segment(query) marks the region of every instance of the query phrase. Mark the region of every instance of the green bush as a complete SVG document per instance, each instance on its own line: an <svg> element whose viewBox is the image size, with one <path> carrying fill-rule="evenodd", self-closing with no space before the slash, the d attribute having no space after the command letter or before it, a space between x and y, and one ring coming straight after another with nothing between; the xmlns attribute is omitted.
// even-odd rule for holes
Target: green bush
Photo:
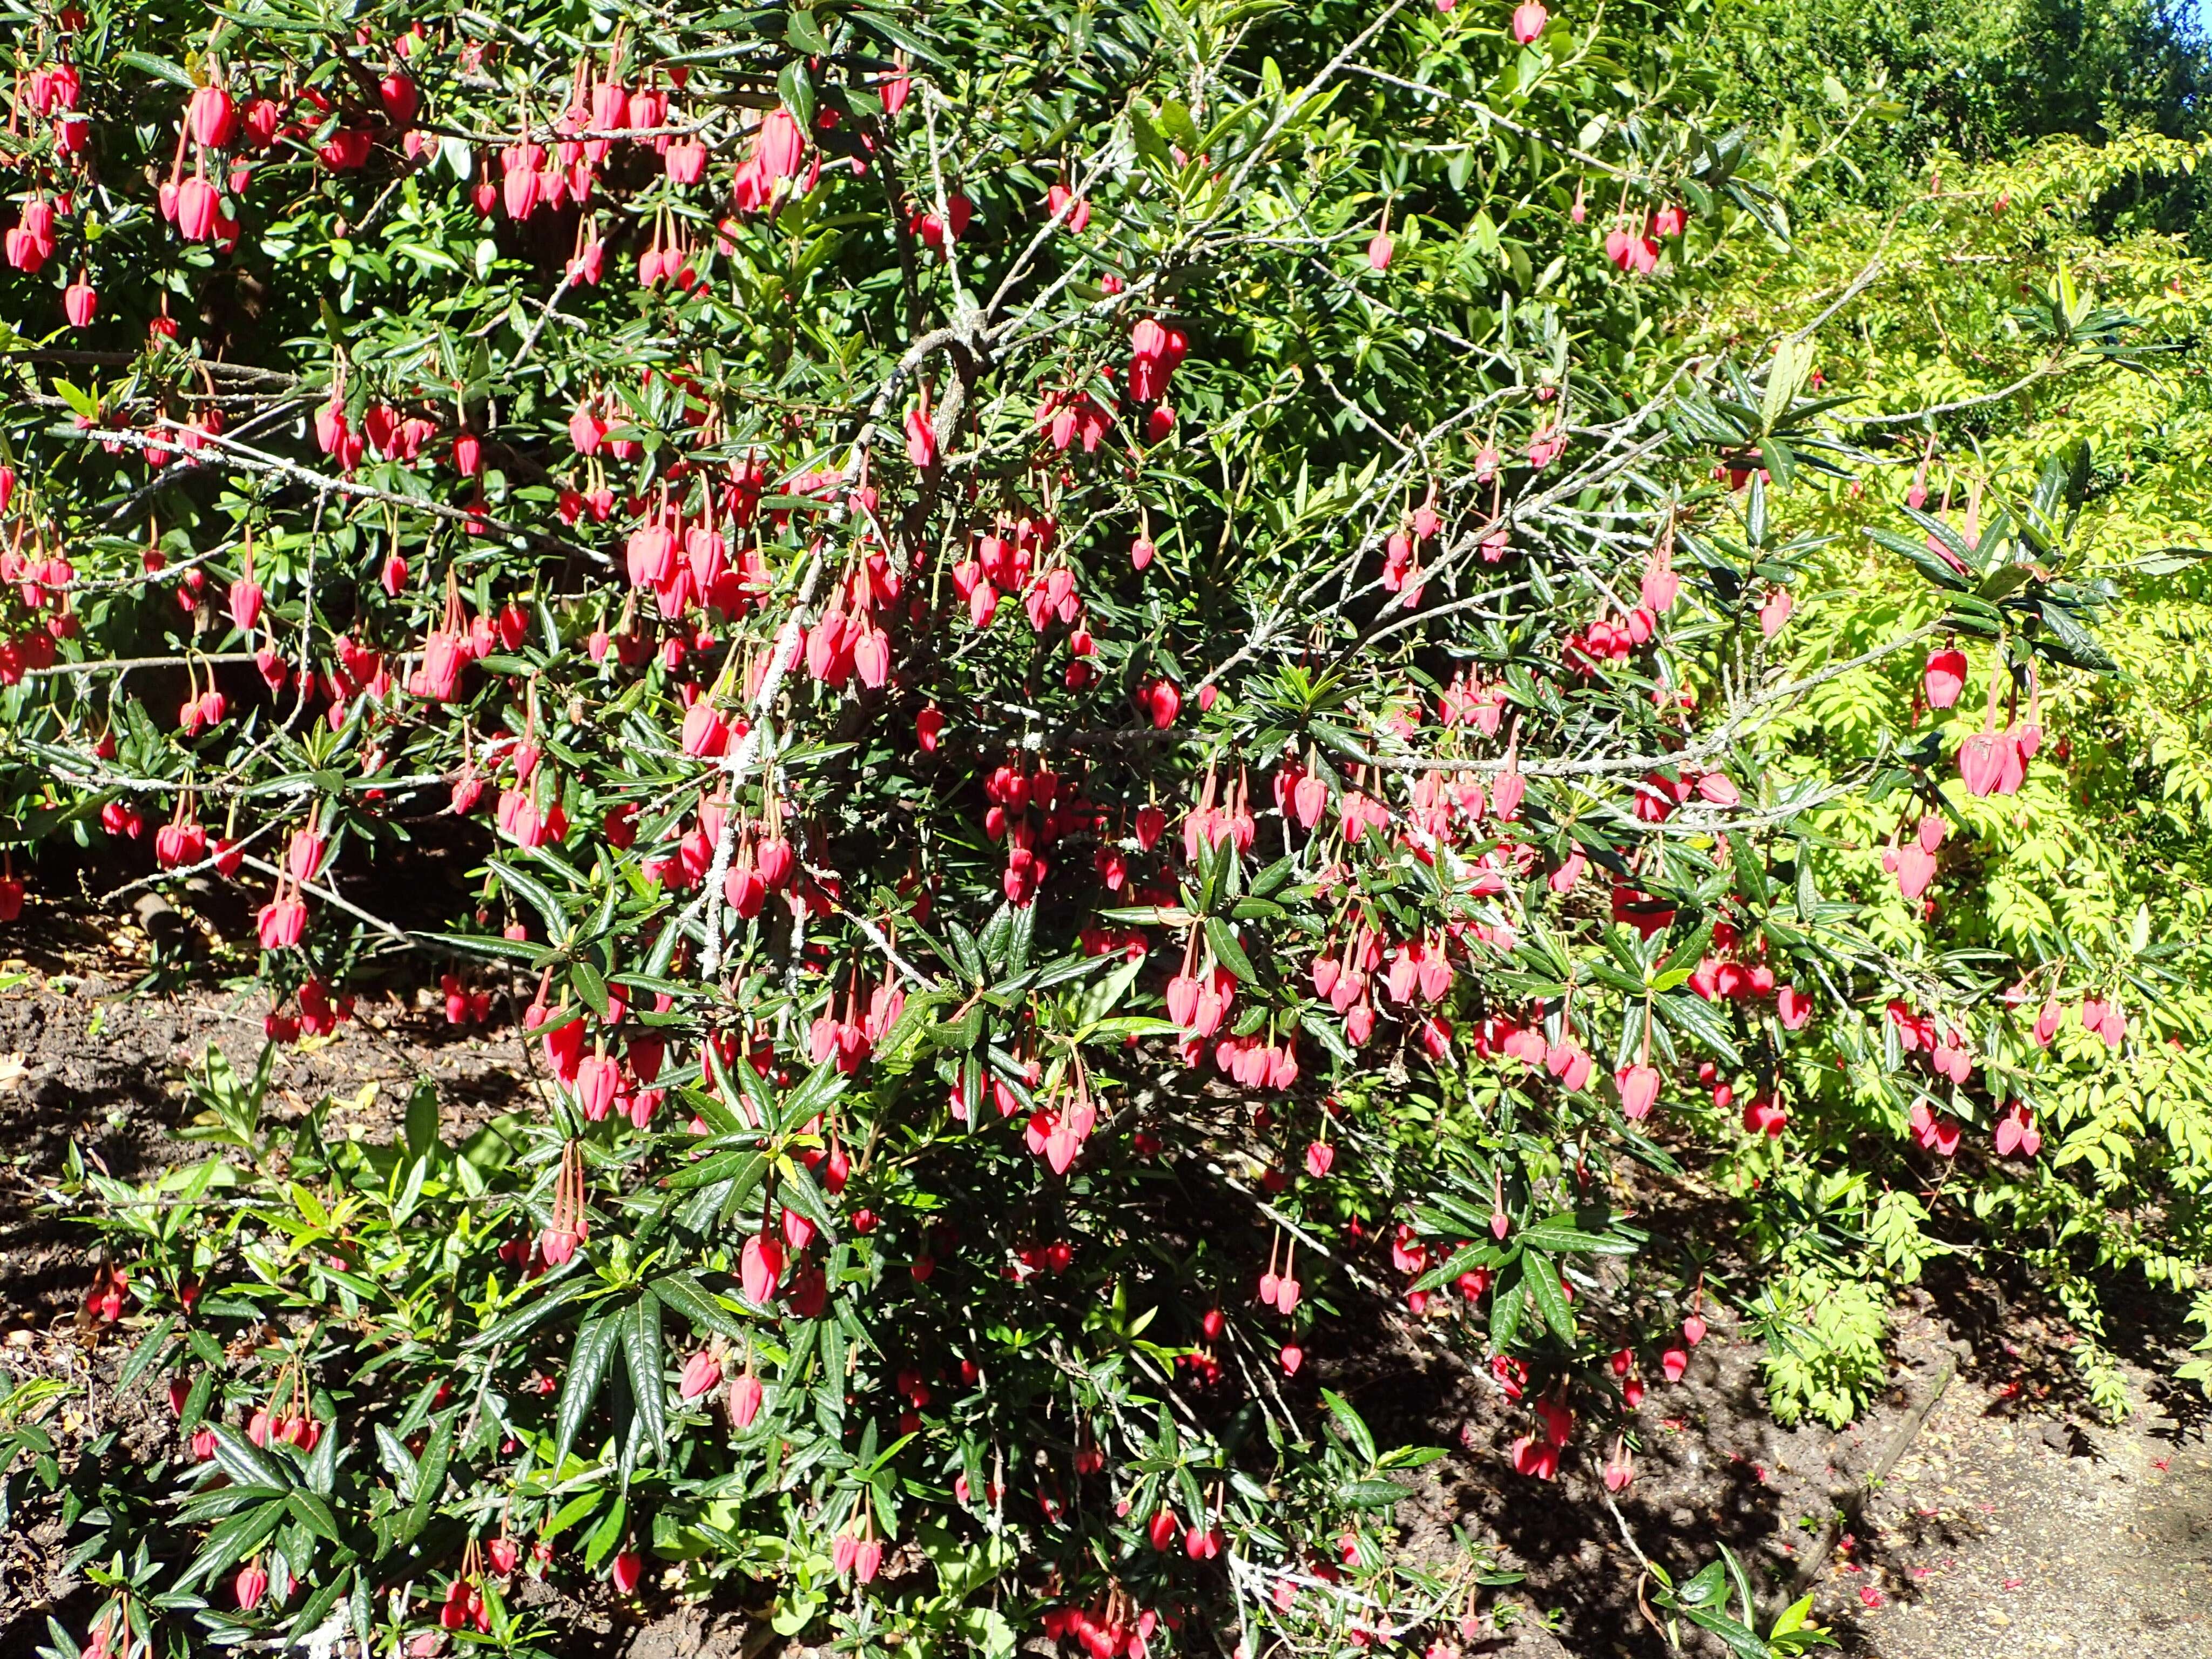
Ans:
<svg viewBox="0 0 2212 1659"><path fill-rule="evenodd" d="M90 1316L128 1329L128 1375L171 1384L179 1438L158 1461L79 1462L70 1516L103 1603L57 1650L181 1652L272 1633L557 1652L561 1634L518 1610L517 1577L744 1585L781 1632L864 1650L1009 1651L1037 1632L1103 1656L1427 1640L1457 1613L1456 1565L1402 1559L1389 1517L1429 1450L1381 1444L1338 1392L1385 1322L1474 1357L1525 1419L1511 1479L1544 1480L1613 1439L1695 1344L1700 1260L1622 1217L1626 1170L1716 1163L1743 1193L1774 1193L1807 1166L1999 1142L1969 1178L2001 1194L2069 1120L1987 955L1917 953L1864 867L1831 857L1837 813L1950 813L1960 841L2058 766L2015 740L2112 666L2098 641L2120 599L2071 537L2094 475L2075 443L1984 477L1977 523L1897 507L1875 540L1919 585L1847 663L1798 649L1835 552L1796 505L1897 471L1820 380L1821 298L1716 347L1682 321L1783 249L1799 157L1703 125L1718 94L1698 8L949 8L923 16L860 3L682 17L625 3L427 14L257 5L207 20L143 3L15 23L17 196L0 294L12 381L0 836L18 854L4 908L35 927L68 860L139 883L235 882L255 910L206 968L262 987L272 1043L331 1034L361 987L438 979L455 1025L514 1024L536 1075L528 1105L453 1146L427 1087L388 1146L264 1118L262 1086L206 1061L203 1160L137 1188L78 1167L64 1188L107 1249ZM1866 1191L1888 1243L1840 1279L1819 1276L1786 1218L1747 1205L1777 1267L1745 1302L1814 1342L1777 1406L1839 1415L1879 1367L1879 1278L1924 1255L1918 1220ZM1772 742L1846 675L1912 672L1948 630L2027 702L2004 725L1921 731L1861 775L1814 777ZM1742 1570L1725 1556L1656 1604L1753 1652L1814 1644L1803 1604L1758 1638ZM2078 301L2064 269L2031 326L2070 371L2121 362L2144 331Z"/></svg>

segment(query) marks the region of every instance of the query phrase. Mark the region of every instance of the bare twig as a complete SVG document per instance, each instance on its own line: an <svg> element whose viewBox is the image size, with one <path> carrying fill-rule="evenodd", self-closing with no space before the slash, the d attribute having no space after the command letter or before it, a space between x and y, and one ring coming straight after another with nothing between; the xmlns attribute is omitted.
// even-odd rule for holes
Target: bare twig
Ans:
<svg viewBox="0 0 2212 1659"><path fill-rule="evenodd" d="M326 884L304 880L296 883L301 890L310 893L379 931L399 944L410 949L428 948L422 942L401 928L350 902ZM287 878L287 872L256 856L248 855L242 860L245 865L280 881Z"/></svg>
<svg viewBox="0 0 2212 1659"><path fill-rule="evenodd" d="M45 668L27 671L26 678L89 677L110 673L126 674L136 670L183 667L191 665L243 664L258 660L252 653L222 653L100 659L58 663Z"/></svg>

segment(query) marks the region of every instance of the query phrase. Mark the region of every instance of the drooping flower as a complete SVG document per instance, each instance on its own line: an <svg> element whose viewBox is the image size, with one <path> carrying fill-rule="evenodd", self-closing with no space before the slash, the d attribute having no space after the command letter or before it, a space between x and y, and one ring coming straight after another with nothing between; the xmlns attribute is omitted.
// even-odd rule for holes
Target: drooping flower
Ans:
<svg viewBox="0 0 2212 1659"><path fill-rule="evenodd" d="M775 108L765 114L756 136L754 151L763 173L770 182L791 177L799 172L805 148L805 137L793 117L784 109Z"/></svg>
<svg viewBox="0 0 2212 1659"><path fill-rule="evenodd" d="M679 1381L679 1396L688 1404L703 1397L720 1386L722 1376L722 1369L720 1360L710 1352L703 1349L694 1353L685 1364Z"/></svg>
<svg viewBox="0 0 2212 1659"><path fill-rule="evenodd" d="M618 1594L628 1595L635 1591L641 1577L643 1561L639 1551L626 1548L615 1555L610 1574L611 1583Z"/></svg>
<svg viewBox="0 0 2212 1659"><path fill-rule="evenodd" d="M66 319L73 327L82 329L91 324L98 310L98 295L83 274L64 291L64 309Z"/></svg>
<svg viewBox="0 0 2212 1659"><path fill-rule="evenodd" d="M1633 1121L1648 1116L1657 1098L1662 1081L1660 1073L1650 1065L1639 1063L1622 1069L1615 1074L1624 1115Z"/></svg>
<svg viewBox="0 0 2212 1659"><path fill-rule="evenodd" d="M763 1389L756 1374L749 1369L731 1381L727 1399L728 1409L733 1425L741 1431L749 1428L756 1419L763 1402Z"/></svg>
<svg viewBox="0 0 2212 1659"><path fill-rule="evenodd" d="M227 148L239 131L234 104L226 88L212 84L196 88L186 102L186 121L195 142L211 149Z"/></svg>
<svg viewBox="0 0 2212 1659"><path fill-rule="evenodd" d="M1930 708L1948 709L1959 701L1968 665L1964 653L1954 647L1931 653L1923 668L1923 689Z"/></svg>
<svg viewBox="0 0 2212 1659"><path fill-rule="evenodd" d="M307 918L305 904L295 896L280 889L278 894L257 914L257 929L261 948L267 951L285 950L298 946Z"/></svg>
<svg viewBox="0 0 2212 1659"><path fill-rule="evenodd" d="M781 1279L784 1263L783 1246L775 1236L765 1230L748 1239L740 1255L740 1286L747 1300L764 1304L772 1298Z"/></svg>

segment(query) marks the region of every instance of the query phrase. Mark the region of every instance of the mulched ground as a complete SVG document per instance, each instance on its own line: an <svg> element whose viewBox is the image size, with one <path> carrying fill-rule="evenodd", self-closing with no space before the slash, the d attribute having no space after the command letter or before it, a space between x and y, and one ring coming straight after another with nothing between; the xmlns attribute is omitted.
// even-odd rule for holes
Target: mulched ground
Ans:
<svg viewBox="0 0 2212 1659"><path fill-rule="evenodd" d="M1678 1572L1694 1570L1722 1540L1759 1565L1778 1593L1815 1558L1820 1613L1852 1655L1911 1659L2069 1653L2212 1659L2212 1454L2203 1443L2202 1397L2163 1385L2153 1345L2132 1373L2141 1410L2118 1427L2089 1420L2071 1391L2063 1324L2014 1291L1958 1273L1917 1294L1897 1330L1895 1384L1868 1419L1844 1431L1777 1426L1760 1397L1756 1345L1719 1315L1681 1384L1653 1387L1642 1414L1651 1432L1616 1521L1596 1476L1597 1447L1545 1484L1511 1473L1506 1447L1527 1425L1486 1382L1402 1330L1341 1377L1379 1431L1450 1447L1400 1515L1410 1553L1441 1555L1457 1526L1492 1542L1500 1564L1528 1577L1488 1602L1471 1654L1643 1659L1668 1650L1638 1606L1641 1572L1629 1543ZM259 1051L261 1005L204 988L132 998L143 939L126 933L44 934L37 957L2 965L28 976L0 996L0 1395L30 1376L67 1377L77 1389L58 1425L74 1442L120 1423L133 1439L165 1432L165 1414L142 1384L131 1401L110 1397L124 1345L91 1346L76 1311L94 1263L70 1221L40 1205L71 1144L119 1176L137 1179L173 1160L184 1073L213 1041L244 1068ZM386 1133L417 1075L435 1077L450 1115L479 1121L521 1097L532 1072L514 1037L454 1035L424 997L368 999L336 1039L285 1054L271 1094L279 1113L380 1087L359 1114L365 1134ZM738 1650L742 1624L708 1608L671 1607L641 1626L613 1609L562 1605L571 1653L663 1659ZM0 1653L27 1652L77 1588L60 1571L58 1528L36 1516L13 1522L0 1541ZM1838 1499L1888 1458L1895 1466L1835 1539ZM1652 1209L1649 1225L1711 1229L1711 1215Z"/></svg>

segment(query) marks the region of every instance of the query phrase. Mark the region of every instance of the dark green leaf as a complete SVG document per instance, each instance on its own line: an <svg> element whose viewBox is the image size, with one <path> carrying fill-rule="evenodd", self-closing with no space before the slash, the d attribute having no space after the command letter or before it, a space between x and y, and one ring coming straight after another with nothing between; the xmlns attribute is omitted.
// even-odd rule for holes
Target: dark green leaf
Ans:
<svg viewBox="0 0 2212 1659"><path fill-rule="evenodd" d="M593 1403L610 1359L626 1329L628 1306L620 1304L600 1309L579 1329L556 1412L556 1458L566 1457Z"/></svg>
<svg viewBox="0 0 2212 1659"><path fill-rule="evenodd" d="M661 1330L661 1303L654 1291L648 1288L641 1291L631 1304L623 1322L623 1337L634 1402L657 1453L665 1454L667 1440L664 1350Z"/></svg>
<svg viewBox="0 0 2212 1659"><path fill-rule="evenodd" d="M1557 1265L1549 1256L1532 1249L1523 1258L1523 1282L1527 1285L1529 1295L1559 1341L1571 1345L1576 1340L1576 1326L1570 1304L1565 1299Z"/></svg>
<svg viewBox="0 0 2212 1659"><path fill-rule="evenodd" d="M690 1273L672 1273L653 1280L649 1289L666 1305L673 1308L696 1327L712 1331L732 1339L742 1340L750 1335L749 1327L736 1316L723 1308Z"/></svg>
<svg viewBox="0 0 2212 1659"><path fill-rule="evenodd" d="M1258 976L1251 963L1226 921L1218 916L1208 915L1204 923L1206 937L1217 959L1240 980L1249 984L1257 982Z"/></svg>
<svg viewBox="0 0 2212 1659"><path fill-rule="evenodd" d="M277 1498L244 1510L221 1523L212 1531L192 1561L175 1583L180 1591L222 1573L257 1551L288 1514L286 1501Z"/></svg>
<svg viewBox="0 0 2212 1659"><path fill-rule="evenodd" d="M1347 1401L1333 1391L1324 1389L1322 1392L1323 1401L1350 1445L1365 1464L1374 1465L1377 1456L1376 1443L1364 1422Z"/></svg>
<svg viewBox="0 0 2212 1659"><path fill-rule="evenodd" d="M1640 1248L1636 1242L1612 1235L1587 1232L1557 1220L1549 1220L1534 1224L1513 1236L1516 1241L1529 1249L1548 1251L1577 1251L1599 1254L1632 1255Z"/></svg>
<svg viewBox="0 0 2212 1659"><path fill-rule="evenodd" d="M597 969L588 963L580 960L571 964L568 981L586 1006L602 1021L607 1017L610 1006L605 981Z"/></svg>
<svg viewBox="0 0 2212 1659"><path fill-rule="evenodd" d="M510 1312L490 1327L462 1343L465 1350L481 1349L516 1340L562 1307L580 1297L603 1289L598 1279L580 1274L572 1276L520 1309Z"/></svg>

